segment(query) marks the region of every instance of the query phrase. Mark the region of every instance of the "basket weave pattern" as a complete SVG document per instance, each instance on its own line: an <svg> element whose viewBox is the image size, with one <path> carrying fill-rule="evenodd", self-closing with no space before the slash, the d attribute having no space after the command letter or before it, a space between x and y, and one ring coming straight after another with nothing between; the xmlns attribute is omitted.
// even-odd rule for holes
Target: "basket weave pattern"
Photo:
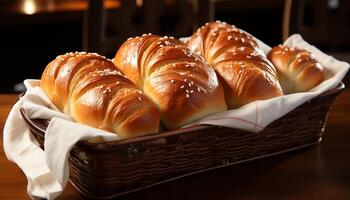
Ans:
<svg viewBox="0 0 350 200"><path fill-rule="evenodd" d="M78 143L72 150L69 157L70 173L70 181L84 196L97 199L105 199L114 198L124 194L142 189L181 177L196 173L234 164L241 161L252 159L303 146L317 144L321 139L325 126L328 113L335 98L343 88L338 87L300 106L272 123L258 134L231 128L212 126L201 126L166 132L159 134L111 142L107 142L95 144L83 141ZM21 111L33 134L43 148L44 136L44 131L47 126L47 121L38 119L30 120L25 116L25 112Z"/></svg>

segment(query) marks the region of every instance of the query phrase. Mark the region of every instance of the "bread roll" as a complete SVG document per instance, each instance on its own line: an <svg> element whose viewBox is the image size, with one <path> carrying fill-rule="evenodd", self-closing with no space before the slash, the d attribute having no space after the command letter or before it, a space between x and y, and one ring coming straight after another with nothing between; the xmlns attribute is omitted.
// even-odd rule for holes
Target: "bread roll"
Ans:
<svg viewBox="0 0 350 200"><path fill-rule="evenodd" d="M120 138L127 138L150 133L154 133L158 131L160 116L156 106L129 80L118 71L113 63L109 60L96 54L88 54L83 52L81 53L70 53L59 56L48 65L42 75L40 85L54 104L63 112L72 116L78 122L108 131L114 132L118 134Z"/></svg>
<svg viewBox="0 0 350 200"><path fill-rule="evenodd" d="M316 60L315 56L308 51L293 47L279 45L275 47L269 52L268 57L277 69L279 76L280 82L282 86L284 93L288 94L298 92L303 92L308 90L314 87L323 81L324 77L324 72L322 65Z"/></svg>
<svg viewBox="0 0 350 200"><path fill-rule="evenodd" d="M215 70L223 84L225 92L226 102L229 108L236 108L256 100L263 100L282 95L282 90L279 83L276 71L274 67L259 48L252 36L233 26L225 23L217 22L208 23L197 30L192 36L187 43L190 49L204 57L207 61Z"/></svg>
<svg viewBox="0 0 350 200"><path fill-rule="evenodd" d="M208 115L226 110L226 106L224 98L223 90L213 69L207 64L203 60L200 56L193 54L185 44L177 39L144 34L143 36L128 39L121 47L116 54L114 61L117 67L149 97L153 100L160 110L162 120L164 124L168 129L172 129L180 127L188 123Z"/></svg>

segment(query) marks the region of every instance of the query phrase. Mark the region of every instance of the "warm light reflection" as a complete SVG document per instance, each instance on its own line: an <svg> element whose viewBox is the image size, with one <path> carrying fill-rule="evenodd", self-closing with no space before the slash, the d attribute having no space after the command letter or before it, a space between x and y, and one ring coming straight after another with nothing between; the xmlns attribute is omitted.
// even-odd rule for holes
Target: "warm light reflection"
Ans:
<svg viewBox="0 0 350 200"><path fill-rule="evenodd" d="M29 15L34 14L36 10L36 6L34 1L32 0L25 0L23 4L23 9L24 13L28 14Z"/></svg>
<svg viewBox="0 0 350 200"><path fill-rule="evenodd" d="M143 3L143 0L136 0L136 4L138 7L142 7Z"/></svg>

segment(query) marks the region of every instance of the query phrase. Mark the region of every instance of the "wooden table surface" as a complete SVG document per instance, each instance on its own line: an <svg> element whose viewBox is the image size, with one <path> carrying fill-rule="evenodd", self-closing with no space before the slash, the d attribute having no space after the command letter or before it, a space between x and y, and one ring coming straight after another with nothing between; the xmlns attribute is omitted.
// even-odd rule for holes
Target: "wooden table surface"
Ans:
<svg viewBox="0 0 350 200"><path fill-rule="evenodd" d="M121 198L128 199L142 200L147 199L158 200L210 199L217 200L240 199L248 200L263 199L282 199L286 200L299 199L350 199L350 89L346 89L337 99L329 116L325 134L322 143L318 146L269 158L267 158L196 175L158 186ZM0 199L13 200L20 200L29 199L26 193L26 186L27 182L25 177L19 168L5 157L2 145L2 135L0 136ZM14 103L17 99L17 95L0 95L0 123L1 133L9 111ZM83 199L69 183L64 192L58 199L62 200L75 199Z"/></svg>

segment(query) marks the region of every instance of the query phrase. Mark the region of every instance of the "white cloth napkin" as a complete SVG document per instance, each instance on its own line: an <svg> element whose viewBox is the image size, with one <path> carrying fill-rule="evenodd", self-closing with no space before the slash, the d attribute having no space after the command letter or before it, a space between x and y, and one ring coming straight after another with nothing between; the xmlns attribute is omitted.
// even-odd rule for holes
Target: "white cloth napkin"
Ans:
<svg viewBox="0 0 350 200"><path fill-rule="evenodd" d="M106 141L110 141L119 139L117 135L72 122L72 119L66 115L59 112L56 107L52 104L42 89L38 86L39 80L26 80L25 83L27 90L26 94L15 104L10 112L7 120L5 124L3 135L4 147L5 152L8 159L16 163L22 170L26 176L28 181L27 192L32 197L39 197L49 199L55 199L64 189L67 183L69 174L68 165L68 155L73 146L80 140L89 139L100 136ZM44 152L39 146L36 140L32 135L26 123L20 114L19 110L22 106L30 119L36 118L51 119L50 123L45 134Z"/></svg>
<svg viewBox="0 0 350 200"><path fill-rule="evenodd" d="M26 80L25 84L27 88L27 92L14 106L9 115L4 128L4 147L7 157L18 165L24 172L28 180L28 184L27 191L30 196L40 197L50 199L56 198L65 188L68 178L69 173L68 168L68 156L71 149L79 140L85 140L100 136L106 141L110 141L119 139L117 135L99 130L73 122L71 118L57 111L56 107L50 102L48 98L38 85L38 80ZM262 101L253 102L238 109L228 111L212 115L204 118L187 126L193 126L199 124L207 124L237 128L256 132L260 131L274 120L281 117L298 106L324 92L337 86L345 75L349 68L349 64L335 59L326 55L314 47L305 42L299 35L293 35L284 43L289 45L304 48L314 53L321 63L326 69L326 80L309 92L293 94ZM36 118L51 119L50 123L46 131L45 136L44 151L40 149L36 141L31 134L29 129L19 111L22 106L29 118ZM266 54L270 50L269 46L260 41L257 42Z"/></svg>
<svg viewBox="0 0 350 200"><path fill-rule="evenodd" d="M259 132L272 122L281 117L305 102L339 85L339 84L346 74L349 69L349 64L338 60L321 52L320 50L304 41L298 33L288 38L283 44L305 49L313 53L325 69L325 80L319 85L307 92L290 94L291 95L285 95L262 101L255 101L239 108L238 109L230 110L209 116L188 125L186 127L202 124L222 126L242 129L254 132ZM258 40L258 43L266 55L270 51L271 47Z"/></svg>

